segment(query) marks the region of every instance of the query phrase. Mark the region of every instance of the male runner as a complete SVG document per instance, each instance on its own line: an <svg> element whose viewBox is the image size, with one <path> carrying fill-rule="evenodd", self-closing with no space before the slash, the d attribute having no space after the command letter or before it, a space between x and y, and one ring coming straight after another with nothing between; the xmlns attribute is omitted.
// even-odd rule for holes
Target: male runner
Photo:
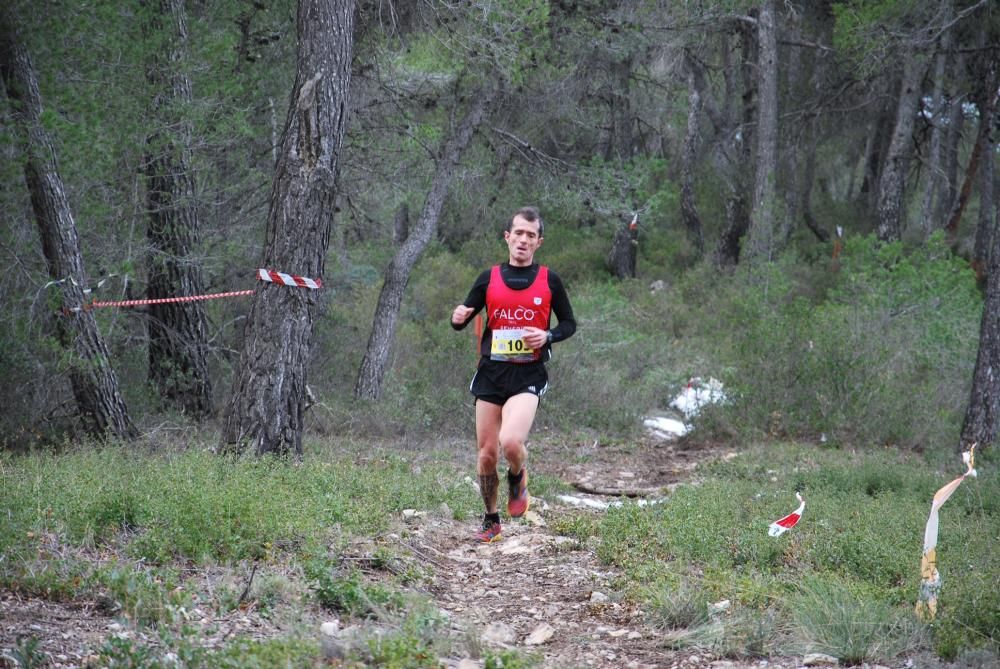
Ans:
<svg viewBox="0 0 1000 669"><path fill-rule="evenodd" d="M497 503L499 483L497 467L501 446L509 467L507 477L509 492L507 508L511 517L519 518L527 511L529 502L525 444L541 397L547 389L547 374L544 364L551 356L551 344L574 335L576 324L569 300L558 274L534 262L534 255L543 242L543 222L536 207L525 207L518 210L507 224L504 236L509 252L508 261L484 271L477 279L464 302L455 308L451 317L452 328L462 330L485 305L487 312L480 348L481 356L477 371L470 385L470 391L475 397L479 484L485 507L482 529L475 535L478 541L488 543L501 540L501 526ZM559 321L555 328L549 328L552 311Z"/></svg>

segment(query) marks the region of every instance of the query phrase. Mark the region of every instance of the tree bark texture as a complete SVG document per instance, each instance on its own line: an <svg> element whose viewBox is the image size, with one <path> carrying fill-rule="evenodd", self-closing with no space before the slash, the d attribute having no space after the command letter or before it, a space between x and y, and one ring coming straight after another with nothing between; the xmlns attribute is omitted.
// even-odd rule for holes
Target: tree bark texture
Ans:
<svg viewBox="0 0 1000 669"><path fill-rule="evenodd" d="M720 267L734 266L739 262L741 242L750 226L750 209L747 202L751 198L749 179L753 170L751 149L754 139L757 113L758 79L755 74L758 58L758 37L756 31L741 23L738 27L741 45L740 78L743 87L741 97L742 107L741 111L742 119L734 136L731 164L727 181L729 192L726 204L726 222L713 255L714 263Z"/></svg>
<svg viewBox="0 0 1000 669"><path fill-rule="evenodd" d="M995 157L996 145L991 133L987 132L983 141L982 164L980 170L979 214L976 231L972 265L978 278L981 281L989 264L993 245L993 240L996 235L995 202Z"/></svg>
<svg viewBox="0 0 1000 669"><path fill-rule="evenodd" d="M965 115L963 111L963 102L965 98L958 86L953 84L952 89L946 96L947 129L943 142L943 169L945 182L944 193L937 201L934 214L935 228L945 228L959 193L960 146L965 135ZM951 62L952 81L960 79L963 75L966 66L964 53L956 53Z"/></svg>
<svg viewBox="0 0 1000 669"><path fill-rule="evenodd" d="M775 0L762 1L757 23L759 50L758 59L759 97L757 115L757 149L753 196L747 244L747 258L750 262L771 260L777 249L778 240L776 235L778 210L776 193L778 81Z"/></svg>
<svg viewBox="0 0 1000 669"><path fill-rule="evenodd" d="M969 159L962 188L954 204L945 228L948 237L953 240L957 237L958 230L962 215L972 194L972 189L980 163L982 159L985 146L989 141L988 137L990 129L989 119L993 118L998 100L998 93L995 78L992 73L987 78L987 83L981 89L976 101L981 117L975 143Z"/></svg>
<svg viewBox="0 0 1000 669"><path fill-rule="evenodd" d="M613 276L620 279L636 277L638 244L638 236L637 217L634 216L631 222L618 226L614 233L611 249L608 256L607 263L610 271Z"/></svg>
<svg viewBox="0 0 1000 669"><path fill-rule="evenodd" d="M442 148L430 189L420 215L411 232L396 253L387 270L376 308L371 333L355 386L355 397L362 399L379 400L396 331L401 304L411 271L436 232L440 214L462 155L471 142L474 133L487 115L499 91L495 87L474 96L470 108Z"/></svg>
<svg viewBox="0 0 1000 669"><path fill-rule="evenodd" d="M814 186L819 138L819 134L816 121L812 119L809 123L808 132L811 138L807 143L806 162L801 178L799 198L799 208L800 214L806 226L815 236L818 241L825 243L830 240L830 233L819 224L812 210L812 192Z"/></svg>
<svg viewBox="0 0 1000 669"><path fill-rule="evenodd" d="M701 95L696 84L694 67L688 65L688 110L687 125L681 160L681 186L680 201L681 215L689 240L700 258L704 252L704 236L702 223L696 207L694 188L695 171L700 135L700 118L703 105ZM694 60L689 56L688 61Z"/></svg>
<svg viewBox="0 0 1000 669"><path fill-rule="evenodd" d="M879 185L886 161L886 157L891 139L894 120L892 104L879 104L879 111L871 125L865 149L864 168L864 174L859 192L859 196L864 196L864 204L873 211L878 203ZM884 98L890 97L891 93L885 92ZM893 88L898 88L898 84L894 84Z"/></svg>
<svg viewBox="0 0 1000 669"><path fill-rule="evenodd" d="M944 32L940 40L940 49L935 57L934 66L933 92L931 98L932 112L930 120L931 134L927 160L927 179L921 212L921 225L925 237L937 227L934 221L935 203L944 197L945 181L942 163L942 139L944 135L945 110L946 106L944 91L944 82L951 43L951 30ZM946 9L946 17L951 17L950 2L943 3Z"/></svg>
<svg viewBox="0 0 1000 669"><path fill-rule="evenodd" d="M87 432L99 438L109 436L130 439L137 435L120 392L117 377L111 365L109 351L99 329L93 312L86 308L86 279L77 230L57 165L54 148L41 121L42 105L37 79L31 60L20 41L11 9L0 9L0 66L8 97L12 102L14 121L24 135L26 160L24 172L49 274L58 290L63 313L56 317L56 330L61 347L65 350L69 377L76 404Z"/></svg>
<svg viewBox="0 0 1000 669"><path fill-rule="evenodd" d="M170 27L169 45L166 53L154 51L147 78L154 89L153 109L161 128L148 137L145 169L147 188L148 224L148 274L147 297L153 299L202 294L204 290L200 260L197 256L201 226L191 160L192 127L182 116L192 103L191 81L184 68L187 46L187 26L183 0L161 0L149 32L154 36L161 34L163 23ZM207 361L208 351L207 318L203 302L154 304L149 307L148 335L149 339L148 360L150 377L164 398L189 415L202 418L212 411L212 388Z"/></svg>
<svg viewBox="0 0 1000 669"><path fill-rule="evenodd" d="M632 127L633 121L631 106L630 82L632 74L633 59L629 57L619 61L613 59L608 62L608 82L604 94L608 107L608 116L602 153L606 161L627 161L632 157L633 137Z"/></svg>
<svg viewBox="0 0 1000 669"><path fill-rule="evenodd" d="M963 451L974 443L984 446L992 443L997 437L997 421L1000 414L1000 251L995 246L1000 236L994 234L994 247L991 251L987 274L987 287L981 320L979 344L969 401L963 422L958 450Z"/></svg>
<svg viewBox="0 0 1000 669"><path fill-rule="evenodd" d="M898 241L904 228L904 203L905 181L912 143L912 136L920 94L920 84L924 70L924 64L921 55L914 50L905 54L895 123L889 148L879 185L879 193L876 213L877 219L877 237L883 241Z"/></svg>
<svg viewBox="0 0 1000 669"><path fill-rule="evenodd" d="M353 44L354 0L300 0L297 15L298 50L295 80L271 194L262 266L316 279L323 277L335 203L335 178L345 130ZM301 455L304 414L307 400L306 381L318 295L315 291L262 282L254 295L244 332L244 343L224 421L221 449L225 451Z"/></svg>

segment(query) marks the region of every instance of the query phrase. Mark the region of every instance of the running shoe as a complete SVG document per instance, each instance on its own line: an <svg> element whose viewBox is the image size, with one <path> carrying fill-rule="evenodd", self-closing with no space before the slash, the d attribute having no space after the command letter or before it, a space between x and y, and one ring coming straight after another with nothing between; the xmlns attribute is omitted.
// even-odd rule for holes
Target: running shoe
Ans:
<svg viewBox="0 0 1000 669"><path fill-rule="evenodd" d="M509 515L513 518L521 518L529 508L530 498L527 487L528 479L527 468L523 466L519 476L514 476L508 471L507 475L509 488L509 494L507 507Z"/></svg>
<svg viewBox="0 0 1000 669"><path fill-rule="evenodd" d="M481 543L493 543L502 539L502 531L500 523L484 517L482 527L480 531L476 533L475 538Z"/></svg>

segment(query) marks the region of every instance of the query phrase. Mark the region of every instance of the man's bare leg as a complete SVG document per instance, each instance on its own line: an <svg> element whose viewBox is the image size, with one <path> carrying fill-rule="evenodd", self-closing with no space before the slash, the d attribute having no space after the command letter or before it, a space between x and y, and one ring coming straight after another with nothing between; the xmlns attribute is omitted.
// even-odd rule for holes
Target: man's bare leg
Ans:
<svg viewBox="0 0 1000 669"><path fill-rule="evenodd" d="M509 465L507 480L509 490L508 495L507 510L511 517L520 518L527 512L530 502L530 496L528 492L528 478L525 462L527 458L526 441L535 416L539 400L537 396L529 393L523 393L511 397L503 407L499 441Z"/></svg>
<svg viewBox="0 0 1000 669"><path fill-rule="evenodd" d="M499 456L499 437L501 425L502 408L498 405L477 399L476 406L476 429L478 453L477 470L481 494L483 499L486 512L492 514L497 512L497 499L499 483L497 468Z"/></svg>
<svg viewBox="0 0 1000 669"><path fill-rule="evenodd" d="M511 397L501 409L501 421L498 438L511 472L516 475L520 472L527 458L527 453L525 445L536 414L539 401L538 396L528 393L522 393Z"/></svg>

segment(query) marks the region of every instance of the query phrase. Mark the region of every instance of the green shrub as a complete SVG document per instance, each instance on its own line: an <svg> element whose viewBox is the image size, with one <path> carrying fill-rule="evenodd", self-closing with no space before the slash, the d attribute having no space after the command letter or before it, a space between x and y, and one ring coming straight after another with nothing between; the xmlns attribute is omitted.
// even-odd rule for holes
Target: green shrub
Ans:
<svg viewBox="0 0 1000 669"><path fill-rule="evenodd" d="M654 587L647 591L646 598L650 621L656 626L666 630L686 629L701 626L708 622L710 599L706 591L686 579L677 587L664 586Z"/></svg>
<svg viewBox="0 0 1000 669"><path fill-rule="evenodd" d="M811 578L804 581L789 601L794 634L809 652L820 652L831 655L848 664L858 664L869 661L886 661L918 648L923 644L924 631L910 609L897 609L877 600L859 597L844 583L824 578Z"/></svg>
<svg viewBox="0 0 1000 669"><path fill-rule="evenodd" d="M128 618L139 625L153 625L163 622L169 623L175 620L177 609L190 603L188 597L181 588L176 574L169 570L144 570L125 564L112 564L98 570L94 577L96 584L106 590L108 595Z"/></svg>
<svg viewBox="0 0 1000 669"><path fill-rule="evenodd" d="M399 596L381 585L365 582L360 572L351 569L347 569L323 559L314 559L304 565L305 576L310 583L310 589L318 602L325 608L355 616L364 616L378 611L384 608L398 608L403 604Z"/></svg>
<svg viewBox="0 0 1000 669"><path fill-rule="evenodd" d="M684 300L695 311L696 335L715 342L703 344L706 351L714 351L730 394L736 401L716 411L726 414L725 424L746 435L826 435L828 439L857 443L918 444L955 442L962 417L977 344L981 302L972 273L963 261L951 254L940 236L913 250L860 237L848 239L840 270L816 293L817 278L830 272L826 259L811 268L790 255L751 275L744 269L711 282L712 290L699 289ZM694 282L700 273L692 271L689 281Z"/></svg>

